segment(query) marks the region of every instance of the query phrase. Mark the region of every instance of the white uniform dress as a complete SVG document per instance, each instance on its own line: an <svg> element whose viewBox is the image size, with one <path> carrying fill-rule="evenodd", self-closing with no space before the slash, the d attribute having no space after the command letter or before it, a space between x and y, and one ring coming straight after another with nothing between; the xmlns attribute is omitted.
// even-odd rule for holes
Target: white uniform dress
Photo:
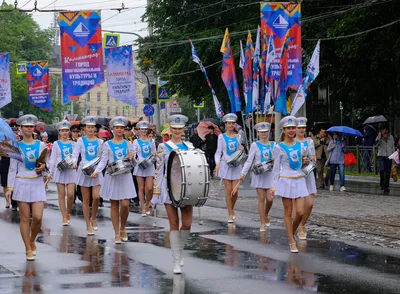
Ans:
<svg viewBox="0 0 400 294"><path fill-rule="evenodd" d="M240 149L241 143L241 139L240 135L236 135L234 138L229 137L225 134L220 134L218 137L218 141L217 150L215 154L215 163L220 165L218 175L220 178L230 180L240 180L240 174L242 169L241 165L234 167L230 167L227 163L230 156Z"/></svg>
<svg viewBox="0 0 400 294"><path fill-rule="evenodd" d="M98 139L91 141L88 140L89 144L87 148L85 148L84 139L82 139L86 137L80 137L74 147L72 158L73 162L77 162L80 154L81 156L81 161L79 165L76 177L76 184L80 186L87 187L91 187L101 185L103 181L103 176L100 172L97 178L93 178L84 175L82 171L82 167L89 161L95 158L101 156L101 152L103 141L100 139Z"/></svg>
<svg viewBox="0 0 400 294"><path fill-rule="evenodd" d="M302 162L301 157L302 143L296 142L295 146L288 146L281 143L274 148L274 152L273 159L274 157L273 177L271 186L276 188L275 195L280 197L293 199L302 197L306 197L309 195L304 174L301 169L301 164ZM288 154L282 148L287 148L292 160L289 160ZM291 162L295 165L296 169L291 168ZM298 145L298 148L291 148Z"/></svg>
<svg viewBox="0 0 400 294"><path fill-rule="evenodd" d="M267 144L263 144L259 142L253 142L251 146L248 158L242 169L241 174L246 175L252 166L254 163L254 165L272 160L273 150L275 146L275 142L270 142ZM271 184L273 175L272 170L259 175L252 173L251 186L252 188L256 188L267 189L271 188Z"/></svg>
<svg viewBox="0 0 400 294"><path fill-rule="evenodd" d="M106 172L100 191L100 195L103 199L112 200L120 200L136 198L137 196L131 172L127 173L113 176ZM126 158L129 153L133 151L132 144L124 140L124 142L120 144L116 144L111 141L104 143L100 162L96 169L96 170L100 176L102 170L106 167L108 163L111 163L117 160Z"/></svg>
<svg viewBox="0 0 400 294"><path fill-rule="evenodd" d="M162 160L158 163L157 167L158 171L158 176L156 184L156 187L161 189L161 195L154 195L152 199L152 204L170 204L172 203L169 196L167 185L167 167L168 161L170 154L173 149L168 145L169 141L159 146L159 151L161 152L160 148L164 149L161 156ZM188 150L188 146L183 143L175 145L181 150Z"/></svg>
<svg viewBox="0 0 400 294"><path fill-rule="evenodd" d="M136 139L133 143L133 149L135 153L136 153L138 158L138 162L140 162L152 154L156 152L155 140L151 139L148 141L143 141L139 139ZM155 168L154 164L151 164L148 168L144 169L140 168L137 164L134 169L133 173L135 176L144 177L154 177L155 173Z"/></svg>
<svg viewBox="0 0 400 294"><path fill-rule="evenodd" d="M307 177L306 175L306 183L309 194L316 194L317 190L314 172L313 170ZM302 142L303 144L303 152L305 153L309 152L309 155L315 158L316 153L314 143L312 139L306 138L308 139L304 142Z"/></svg>
<svg viewBox="0 0 400 294"><path fill-rule="evenodd" d="M21 150L23 162L10 158L10 165L8 175L8 187L14 187L14 191L12 196L12 200L30 203L39 202L46 202L46 194L43 177L42 175L38 176L35 171L37 161L41 153L46 147L45 143L38 141L32 144L26 144L22 142L19 142L19 149Z"/></svg>
<svg viewBox="0 0 400 294"><path fill-rule="evenodd" d="M51 156L49 162L49 169L53 179L54 183L65 184L71 184L76 182L76 175L77 173L75 169L70 169L63 171L58 170L57 165L68 156L72 154L75 142L71 142L64 144L59 140L54 142L52 146Z"/></svg>

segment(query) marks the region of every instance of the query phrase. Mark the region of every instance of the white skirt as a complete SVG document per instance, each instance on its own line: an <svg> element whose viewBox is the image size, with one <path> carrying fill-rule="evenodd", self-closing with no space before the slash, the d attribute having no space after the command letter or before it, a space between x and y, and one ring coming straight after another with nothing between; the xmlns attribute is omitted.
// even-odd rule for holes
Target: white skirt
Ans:
<svg viewBox="0 0 400 294"><path fill-rule="evenodd" d="M265 172L265 173L257 175L253 173L252 172L251 186L252 188L256 188L267 189L271 188L271 183L273 175L272 172Z"/></svg>
<svg viewBox="0 0 400 294"><path fill-rule="evenodd" d="M315 178L314 171L313 171L306 177L306 181L307 189L309 194L316 194L317 192L317 190Z"/></svg>
<svg viewBox="0 0 400 294"><path fill-rule="evenodd" d="M99 185L102 185L104 178L103 180L103 176L101 172L98 174L97 178L92 178L84 175L80 166L79 165L78 170L76 176L76 184L83 187L91 187Z"/></svg>
<svg viewBox="0 0 400 294"><path fill-rule="evenodd" d="M295 199L297 198L306 197L309 195L306 183L305 177L300 177L302 178L279 178L278 182L276 186L276 190L275 195L280 197L287 198Z"/></svg>
<svg viewBox="0 0 400 294"><path fill-rule="evenodd" d="M43 177L41 175L40 177L31 179L21 178L16 178L14 186L14 191L12 197L13 200L17 201L30 203L39 202L44 202L47 200Z"/></svg>
<svg viewBox="0 0 400 294"><path fill-rule="evenodd" d="M119 200L136 198L137 196L132 176L131 173L120 174L122 175L111 176L110 174L106 173L103 183L100 190L100 195L103 199L112 200Z"/></svg>
<svg viewBox="0 0 400 294"><path fill-rule="evenodd" d="M65 171L60 171L56 168L53 175L53 181L58 184L71 184L76 182L76 178L77 172L75 169L69 169Z"/></svg>
<svg viewBox="0 0 400 294"><path fill-rule="evenodd" d="M135 176L144 177L154 177L155 175L155 170L154 163L147 168L148 169L143 169L138 166L140 165L136 165L134 169L133 173Z"/></svg>
<svg viewBox="0 0 400 294"><path fill-rule="evenodd" d="M219 170L218 175L219 178L229 180L238 180L240 179L240 175L242 168L242 166L240 165L236 167L231 167L225 162L227 161L221 161Z"/></svg>

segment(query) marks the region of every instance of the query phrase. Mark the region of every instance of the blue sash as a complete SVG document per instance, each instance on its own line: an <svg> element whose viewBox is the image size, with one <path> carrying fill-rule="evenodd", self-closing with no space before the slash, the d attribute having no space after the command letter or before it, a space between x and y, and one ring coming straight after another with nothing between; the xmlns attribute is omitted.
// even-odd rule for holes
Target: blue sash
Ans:
<svg viewBox="0 0 400 294"><path fill-rule="evenodd" d="M290 168L294 170L299 170L302 166L302 155L301 144L300 142L296 142L294 146L288 146L283 143L278 144L287 155L289 160L289 162Z"/></svg>
<svg viewBox="0 0 400 294"><path fill-rule="evenodd" d="M117 144L113 142L110 140L108 143L113 153L114 161L126 158L128 153L128 144L126 140L125 139L123 143Z"/></svg>
<svg viewBox="0 0 400 294"><path fill-rule="evenodd" d="M82 137L83 142L85 147L85 157L87 161L93 160L93 159L97 157L98 152L99 148L99 143L97 139L93 141L89 141L86 137Z"/></svg>
<svg viewBox="0 0 400 294"><path fill-rule="evenodd" d="M65 143L67 144L62 143L60 140L58 141L57 142L61 152L62 160L63 160L68 156L72 155L72 143Z"/></svg>
<svg viewBox="0 0 400 294"><path fill-rule="evenodd" d="M305 140L307 141L303 142L302 141L303 147L302 153L304 154L306 153L308 148L309 148L309 143L307 139ZM310 150L308 150L308 152L307 156L310 157Z"/></svg>
<svg viewBox="0 0 400 294"><path fill-rule="evenodd" d="M223 134L224 139L226 144L226 153L229 157L230 156L236 152L239 148L238 147L239 143L236 136L233 138L228 137L226 134Z"/></svg>
<svg viewBox="0 0 400 294"><path fill-rule="evenodd" d="M40 141L36 141L35 143L31 144L25 144L23 141L19 142L19 146L24 156L24 162L26 169L30 170L34 170L36 167L37 162L39 157L40 147Z"/></svg>
<svg viewBox="0 0 400 294"><path fill-rule="evenodd" d="M150 141L150 142L143 141L139 139L138 138L138 143L140 147L142 156L142 158L147 158L151 153L151 144L150 146L151 140Z"/></svg>
<svg viewBox="0 0 400 294"><path fill-rule="evenodd" d="M184 151L188 150L188 148L183 142L175 145L180 149L178 150L182 150ZM173 150L171 146L170 146L166 143L164 143L164 145L169 152L172 152Z"/></svg>
<svg viewBox="0 0 400 294"><path fill-rule="evenodd" d="M270 142L270 144L266 145L262 144L261 142L257 141L256 143L258 148L259 148L261 155L261 163L266 162L272 161L273 156L272 151L274 147L274 142Z"/></svg>

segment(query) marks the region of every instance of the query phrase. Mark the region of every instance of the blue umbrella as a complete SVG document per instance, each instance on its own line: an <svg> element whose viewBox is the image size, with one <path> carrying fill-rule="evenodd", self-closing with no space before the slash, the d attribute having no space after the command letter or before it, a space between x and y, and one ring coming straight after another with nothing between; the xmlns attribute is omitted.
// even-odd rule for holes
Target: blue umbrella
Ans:
<svg viewBox="0 0 400 294"><path fill-rule="evenodd" d="M331 133L336 132L340 133L346 136L356 136L363 137L363 136L360 131L357 130L346 126L333 126L326 131Z"/></svg>

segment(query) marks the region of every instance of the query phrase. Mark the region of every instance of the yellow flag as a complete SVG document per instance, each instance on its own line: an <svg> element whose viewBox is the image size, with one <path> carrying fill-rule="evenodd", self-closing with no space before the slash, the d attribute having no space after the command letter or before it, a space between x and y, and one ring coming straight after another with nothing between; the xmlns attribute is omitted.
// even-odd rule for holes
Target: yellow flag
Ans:
<svg viewBox="0 0 400 294"><path fill-rule="evenodd" d="M225 33L223 40L220 51L222 53L224 53L226 49L226 43L228 36L229 38L229 32L227 27Z"/></svg>

